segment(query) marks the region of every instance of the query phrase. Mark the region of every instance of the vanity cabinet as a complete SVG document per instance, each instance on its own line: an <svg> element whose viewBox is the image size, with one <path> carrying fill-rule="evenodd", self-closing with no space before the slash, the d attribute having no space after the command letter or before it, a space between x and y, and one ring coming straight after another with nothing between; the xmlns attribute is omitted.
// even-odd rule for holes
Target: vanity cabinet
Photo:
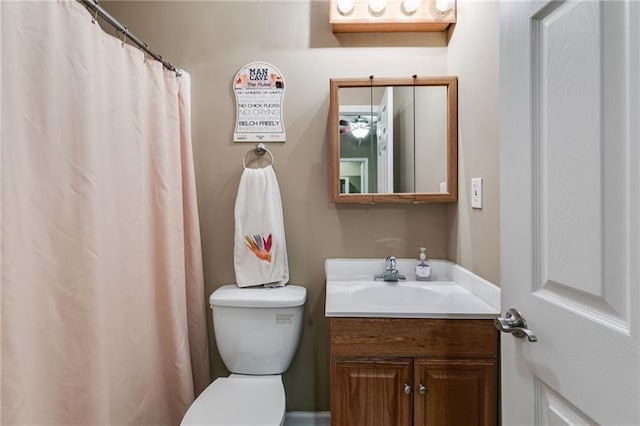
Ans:
<svg viewBox="0 0 640 426"><path fill-rule="evenodd" d="M414 365L416 394L414 400L414 425L496 425L496 394L497 372L495 359L487 360L465 360L451 359L439 360L417 358Z"/></svg>
<svg viewBox="0 0 640 426"><path fill-rule="evenodd" d="M331 417L333 426L486 425L495 425L497 409L497 362L498 336L492 320L456 319L335 318L331 318Z"/></svg>
<svg viewBox="0 0 640 426"><path fill-rule="evenodd" d="M332 391L332 404L331 417L333 425L353 425L382 426L387 425L408 426L412 425L411 409L412 405L412 398L410 385L412 376L412 360L408 358L369 359L348 358L334 360ZM335 402L336 406L333 406L333 394L340 395Z"/></svg>

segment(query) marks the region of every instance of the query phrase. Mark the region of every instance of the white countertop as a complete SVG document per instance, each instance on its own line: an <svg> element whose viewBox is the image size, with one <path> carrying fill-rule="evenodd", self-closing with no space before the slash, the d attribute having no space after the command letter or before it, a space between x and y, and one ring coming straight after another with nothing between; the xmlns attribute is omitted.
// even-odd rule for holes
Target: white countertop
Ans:
<svg viewBox="0 0 640 426"><path fill-rule="evenodd" d="M407 277L406 281L391 282L375 281L373 277L384 270L384 259L328 259L325 263L325 271L327 278L325 313L327 317L364 317L411 318L490 319L500 315L500 289L482 278L451 262L444 260L429 260L432 270L432 281L415 281L415 259L397 259L397 269Z"/></svg>

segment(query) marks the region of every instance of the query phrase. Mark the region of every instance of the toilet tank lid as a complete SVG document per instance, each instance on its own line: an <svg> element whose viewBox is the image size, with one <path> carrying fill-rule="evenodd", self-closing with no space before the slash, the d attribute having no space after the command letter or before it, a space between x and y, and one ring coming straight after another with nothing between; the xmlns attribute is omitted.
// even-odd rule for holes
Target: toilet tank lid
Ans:
<svg viewBox="0 0 640 426"><path fill-rule="evenodd" d="M215 290L210 297L210 306L244 307L249 308L275 308L294 307L303 305L306 300L306 288L301 286L289 285L282 287L270 288L260 287L240 288L235 285L225 285Z"/></svg>

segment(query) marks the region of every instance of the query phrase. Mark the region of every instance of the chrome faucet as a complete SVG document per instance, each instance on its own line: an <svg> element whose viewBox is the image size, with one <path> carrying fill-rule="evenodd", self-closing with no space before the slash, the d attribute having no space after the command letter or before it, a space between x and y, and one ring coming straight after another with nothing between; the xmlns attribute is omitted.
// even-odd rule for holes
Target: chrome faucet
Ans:
<svg viewBox="0 0 640 426"><path fill-rule="evenodd" d="M383 273L375 275L374 280L381 280L385 281L396 282L399 280L405 280L406 278L404 275L400 274L396 267L396 259L393 255L386 258L385 265L385 270Z"/></svg>

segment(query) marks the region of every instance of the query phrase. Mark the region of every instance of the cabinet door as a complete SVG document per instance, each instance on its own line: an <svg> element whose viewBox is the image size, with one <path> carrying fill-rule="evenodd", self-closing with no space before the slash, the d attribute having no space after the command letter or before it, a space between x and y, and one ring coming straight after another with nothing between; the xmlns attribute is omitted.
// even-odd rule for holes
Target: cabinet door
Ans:
<svg viewBox="0 0 640 426"><path fill-rule="evenodd" d="M412 358L392 358L390 359L380 359L334 360L332 366L331 407L332 426L412 426ZM409 393L404 392L407 385Z"/></svg>
<svg viewBox="0 0 640 426"><path fill-rule="evenodd" d="M414 406L415 426L432 425L471 426L475 425L492 426L496 425L496 376L497 374L495 360L440 360L416 359L414 368L415 374L414 387L415 397Z"/></svg>

